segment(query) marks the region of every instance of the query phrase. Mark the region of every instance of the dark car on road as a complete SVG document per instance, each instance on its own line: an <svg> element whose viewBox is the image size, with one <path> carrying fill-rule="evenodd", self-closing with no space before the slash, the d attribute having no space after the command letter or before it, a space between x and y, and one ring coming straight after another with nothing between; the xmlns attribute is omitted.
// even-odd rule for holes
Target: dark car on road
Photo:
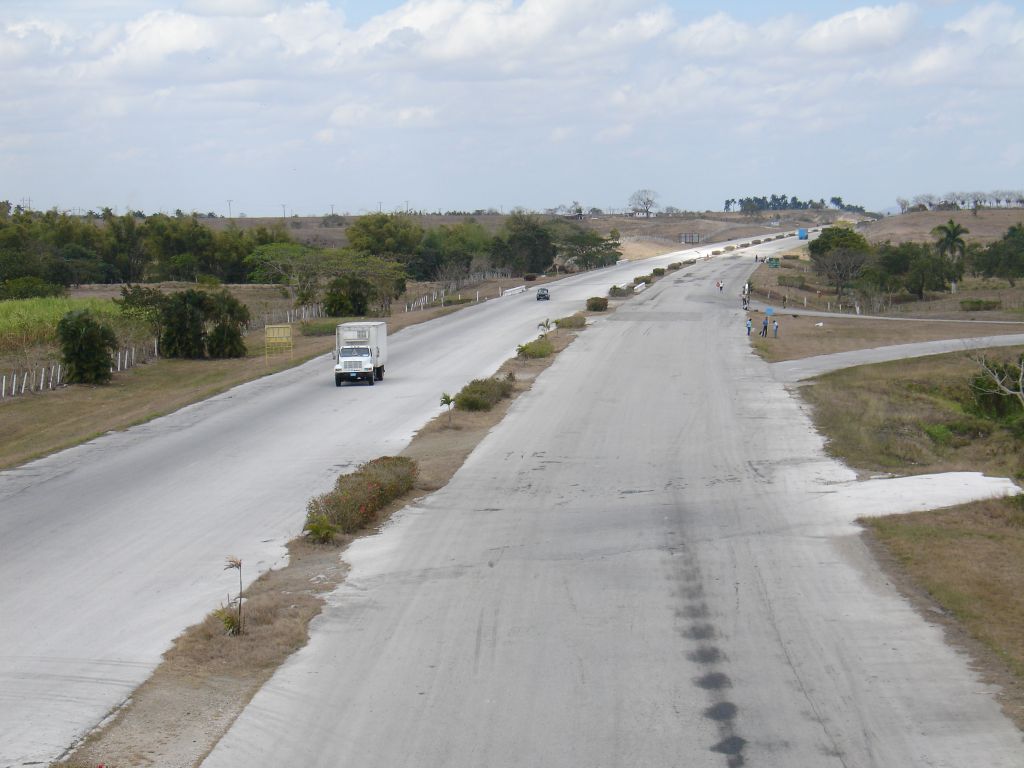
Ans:
<svg viewBox="0 0 1024 768"><path fill-rule="evenodd" d="M536 296L536 300L550 300L550 294L549 289L541 287L537 289Z"/></svg>

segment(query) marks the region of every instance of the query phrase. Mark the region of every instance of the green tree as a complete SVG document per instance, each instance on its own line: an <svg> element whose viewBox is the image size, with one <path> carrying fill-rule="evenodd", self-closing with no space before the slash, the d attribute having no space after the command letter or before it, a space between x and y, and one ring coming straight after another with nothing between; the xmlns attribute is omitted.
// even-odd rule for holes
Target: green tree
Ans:
<svg viewBox="0 0 1024 768"><path fill-rule="evenodd" d="M1024 224L1018 224L1010 227L1002 239L991 244L976 254L975 259L976 267L981 274L987 277L999 277L1007 280L1011 286L1015 286L1016 280L1024 276Z"/></svg>
<svg viewBox="0 0 1024 768"><path fill-rule="evenodd" d="M502 230L492 243L491 260L494 265L507 268L518 274L531 273L543 273L551 267L557 252L551 232L536 215L516 212L509 216L505 222Z"/></svg>
<svg viewBox="0 0 1024 768"><path fill-rule="evenodd" d="M579 269L588 270L613 265L621 256L620 244L617 239L601 237L597 232L569 223L560 226L556 239L556 246L564 266L574 266Z"/></svg>
<svg viewBox="0 0 1024 768"><path fill-rule="evenodd" d="M104 212L103 219L105 223L107 236L107 260L115 269L120 279L126 282L139 282L144 276L145 268L151 259L145 245L143 229L138 225L136 217L130 214L115 217L108 207Z"/></svg>
<svg viewBox="0 0 1024 768"><path fill-rule="evenodd" d="M70 383L101 384L111 381L112 355L117 346L116 336L110 328L97 320L86 310L77 310L68 313L58 322L57 333L60 344L63 362L67 370L66 381Z"/></svg>
<svg viewBox="0 0 1024 768"><path fill-rule="evenodd" d="M123 315L143 321L157 338L161 337L163 326L163 312L169 298L157 288L138 285L126 285L121 288L121 298L113 300Z"/></svg>
<svg viewBox="0 0 1024 768"><path fill-rule="evenodd" d="M955 268L961 265L966 249L966 242L963 236L969 234L968 230L951 219L945 224L939 225L931 230L931 234L937 237L935 244L938 255L948 260ZM956 281L960 275L958 274L952 278L953 282L952 291L956 293Z"/></svg>
<svg viewBox="0 0 1024 768"><path fill-rule="evenodd" d="M279 283L291 287L296 305L308 304L316 301L319 297L321 286L325 280L337 272L337 265L333 263L332 252L325 252L299 244L274 242L257 246L245 260L250 272L251 279L258 282Z"/></svg>
<svg viewBox="0 0 1024 768"><path fill-rule="evenodd" d="M192 288L169 295L163 309L163 331L160 338L160 347L162 356L173 358L200 359L205 356L207 331L206 326L207 314L211 305L210 295Z"/></svg>
<svg viewBox="0 0 1024 768"><path fill-rule="evenodd" d="M368 254L405 261L412 257L423 236L423 230L405 215L379 213L362 216L352 223L346 231L346 236L352 249Z"/></svg>
<svg viewBox="0 0 1024 768"><path fill-rule="evenodd" d="M250 319L249 309L225 289L209 296L206 314L208 320L213 324L206 341L207 351L211 358L231 358L244 357L247 351L243 336L245 325Z"/></svg>
<svg viewBox="0 0 1024 768"><path fill-rule="evenodd" d="M331 317L363 316L367 314L373 294L373 287L363 279L352 274L348 274L337 277L330 281L325 292L323 300L324 311Z"/></svg>
<svg viewBox="0 0 1024 768"><path fill-rule="evenodd" d="M949 259L926 246L922 251L911 259L908 270L904 276L904 284L907 290L921 300L925 299L925 290L941 291L946 289L947 282L954 273L956 268Z"/></svg>
<svg viewBox="0 0 1024 768"><path fill-rule="evenodd" d="M823 229L818 238L810 242L808 246L813 267L818 272L826 276L836 287L837 297L841 297L844 289L847 285L857 279L861 271L867 263L871 248L864 236L844 227L828 227Z"/></svg>

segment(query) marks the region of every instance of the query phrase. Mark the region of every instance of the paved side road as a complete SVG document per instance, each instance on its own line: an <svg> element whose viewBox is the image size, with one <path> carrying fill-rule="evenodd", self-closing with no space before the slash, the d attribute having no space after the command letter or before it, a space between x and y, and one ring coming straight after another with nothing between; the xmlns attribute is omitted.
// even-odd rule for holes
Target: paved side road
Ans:
<svg viewBox="0 0 1024 768"><path fill-rule="evenodd" d="M965 352L977 349L1024 345L1024 333L1016 334L933 341L894 345L831 354L775 363L770 365L772 375L777 381L791 383L809 379L830 372L859 365L872 364L953 352Z"/></svg>
<svg viewBox="0 0 1024 768"><path fill-rule="evenodd" d="M358 541L346 552L353 569L313 626L311 642L286 663L250 704L204 764L205 768L288 765L385 767L654 766L800 768L924 766L1020 768L1024 763L1022 738L960 655L944 645L941 629L924 622L879 574L852 521L858 517L1017 491L1010 482L972 476L856 482L854 473L828 457L800 405L738 334L743 315L713 287L716 278L735 284L745 266L735 260L706 264L656 287L589 330L557 360L478 448L446 488L399 514L379 535Z"/></svg>

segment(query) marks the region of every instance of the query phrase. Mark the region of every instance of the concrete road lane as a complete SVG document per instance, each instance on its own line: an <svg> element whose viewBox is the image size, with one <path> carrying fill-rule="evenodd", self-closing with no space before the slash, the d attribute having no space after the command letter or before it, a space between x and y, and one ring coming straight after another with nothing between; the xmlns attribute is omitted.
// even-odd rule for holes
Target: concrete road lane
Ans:
<svg viewBox="0 0 1024 768"><path fill-rule="evenodd" d="M485 766L759 766L769 768L1024 765L1021 736L938 628L924 622L879 574L852 521L859 515L906 511L928 500L955 500L1016 491L1010 482L956 476L941 494L938 479L857 482L853 472L827 457L801 405L749 350L741 311L713 288L716 278L735 283L747 268L739 259L704 265L667 281L586 331L512 408L446 488L399 514L379 535L356 542L346 553L353 570L313 626L312 638L258 694L203 765L207 768L278 765L449 768Z"/></svg>
<svg viewBox="0 0 1024 768"><path fill-rule="evenodd" d="M625 264L553 283L551 302L537 302L531 293L504 297L394 335L390 363L383 385L335 388L327 356L286 372L253 382L174 414L0 474L0 748L0 766L52 760L97 723L147 677L175 636L225 599L234 584L221 569L226 555L242 557L247 582L282 559L285 542L301 532L306 498L326 488L340 472L380 455L399 452L417 428L438 412L441 392L455 392L472 378L489 375L523 342L536 334L538 322L576 312L588 295L604 295L609 287L684 255L677 254L638 264Z"/></svg>

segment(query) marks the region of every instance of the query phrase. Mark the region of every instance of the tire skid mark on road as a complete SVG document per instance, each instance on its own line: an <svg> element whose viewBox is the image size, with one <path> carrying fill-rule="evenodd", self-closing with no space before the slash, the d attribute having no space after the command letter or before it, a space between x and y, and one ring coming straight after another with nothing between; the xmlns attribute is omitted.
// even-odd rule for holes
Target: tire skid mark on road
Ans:
<svg viewBox="0 0 1024 768"><path fill-rule="evenodd" d="M681 540L669 548L673 573L671 577L680 587L676 593L683 603L674 610L679 634L689 643L685 658L705 671L693 680L694 686L706 692L710 704L701 714L715 723L720 741L708 747L710 752L725 755L727 768L740 768L745 765L744 751L748 742L737 732L736 723L739 712L738 706L727 698L726 692L733 686L728 675L719 669L728 664L728 658L716 641L721 637L711 618L711 611L706 601L702 572L699 564L689 548Z"/></svg>

